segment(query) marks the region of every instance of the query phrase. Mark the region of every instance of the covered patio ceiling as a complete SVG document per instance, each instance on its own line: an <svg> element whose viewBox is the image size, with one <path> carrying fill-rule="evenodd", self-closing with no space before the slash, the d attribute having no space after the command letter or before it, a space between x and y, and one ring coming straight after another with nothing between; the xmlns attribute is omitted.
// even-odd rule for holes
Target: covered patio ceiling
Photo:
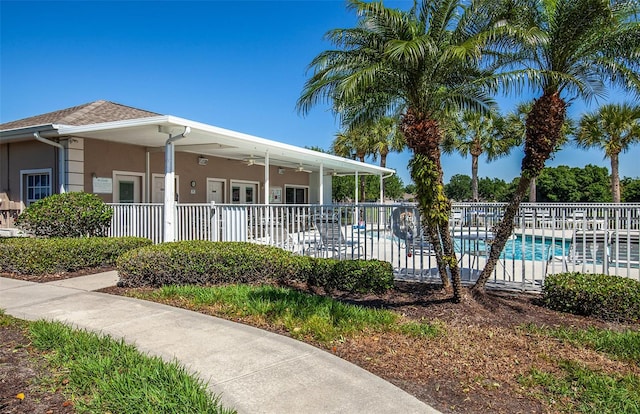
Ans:
<svg viewBox="0 0 640 414"><path fill-rule="evenodd" d="M251 159L258 165L264 165L267 154L270 165L293 169L302 168L308 171L318 172L322 170L324 174L345 175L379 175L386 176L393 174L394 170L282 143L172 116L160 116L79 126L54 125L59 136L72 136L138 145L153 149L163 150L169 135L176 136L184 132L186 127L190 127L190 134L174 142L175 150L197 154L207 157L220 157L241 162Z"/></svg>

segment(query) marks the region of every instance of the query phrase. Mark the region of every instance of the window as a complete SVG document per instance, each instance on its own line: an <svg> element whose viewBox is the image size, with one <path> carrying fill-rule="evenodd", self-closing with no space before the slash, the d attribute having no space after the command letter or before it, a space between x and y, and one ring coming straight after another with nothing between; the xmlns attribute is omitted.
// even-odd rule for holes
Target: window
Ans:
<svg viewBox="0 0 640 414"><path fill-rule="evenodd" d="M23 181L23 185L25 205L27 206L41 199L51 195L51 174L50 170L34 170L32 171L22 171L21 173Z"/></svg>
<svg viewBox="0 0 640 414"><path fill-rule="evenodd" d="M308 204L308 187L286 187L285 192L285 200L286 204Z"/></svg>

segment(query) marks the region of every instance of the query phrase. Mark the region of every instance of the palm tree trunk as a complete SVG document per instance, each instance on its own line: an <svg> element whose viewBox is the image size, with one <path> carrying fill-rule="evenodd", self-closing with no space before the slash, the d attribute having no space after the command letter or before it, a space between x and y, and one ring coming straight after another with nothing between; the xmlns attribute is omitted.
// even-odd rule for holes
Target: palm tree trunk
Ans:
<svg viewBox="0 0 640 414"><path fill-rule="evenodd" d="M384 168L386 168L386 165L387 153L381 152L380 155L380 166Z"/></svg>
<svg viewBox="0 0 640 414"><path fill-rule="evenodd" d="M619 168L619 153L612 153L610 159L611 157L611 185L613 200L614 203L620 203L621 201L620 187Z"/></svg>
<svg viewBox="0 0 640 414"><path fill-rule="evenodd" d="M479 201L478 180L478 156L474 154L472 154L472 198L474 202L475 202Z"/></svg>
<svg viewBox="0 0 640 414"><path fill-rule="evenodd" d="M499 257L515 227L515 218L522 200L530 186L531 180L536 178L542 170L546 161L555 149L561 134L561 130L566 114L566 104L556 91L555 93L546 93L539 99L535 101L527 118L526 127L525 154L522 163L520 180L514 196L506 208L502 221L498 224L495 237L490 249L489 257L485 266L472 289L473 293L483 293L486 284L497 264Z"/></svg>
<svg viewBox="0 0 640 414"><path fill-rule="evenodd" d="M455 254L451 235L448 226L448 222L451 212L451 203L444 193L443 173L440 158L440 145L442 138L442 132L437 122L422 114L414 112L410 108L404 116L401 123L401 129L406 139L408 146L414 151L414 156L410 163L411 175L416 185L420 211L429 229L430 242L434 245L436 252L441 251L442 255L436 257L441 280L445 287L449 285L448 273L450 273L453 289L453 301L460 302L466 296L462 288L460 272Z"/></svg>
<svg viewBox="0 0 640 414"><path fill-rule="evenodd" d="M534 177L530 180L529 191L529 201L530 203L534 203L538 200L537 199L536 178Z"/></svg>

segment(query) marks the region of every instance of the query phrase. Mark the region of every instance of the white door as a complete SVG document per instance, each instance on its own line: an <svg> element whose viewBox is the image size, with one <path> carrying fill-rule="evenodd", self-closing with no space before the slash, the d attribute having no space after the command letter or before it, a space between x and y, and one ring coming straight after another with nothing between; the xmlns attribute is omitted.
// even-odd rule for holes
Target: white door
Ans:
<svg viewBox="0 0 640 414"><path fill-rule="evenodd" d="M207 203L215 202L217 204L223 204L225 201L224 192L225 190L224 181L217 180L213 179L207 179L207 200L206 198Z"/></svg>
<svg viewBox="0 0 640 414"><path fill-rule="evenodd" d="M119 203L140 203L142 199L142 176L138 175L116 174L114 182L114 202Z"/></svg>
<svg viewBox="0 0 640 414"><path fill-rule="evenodd" d="M254 204L258 203L258 183L238 182L231 182L231 202L237 204Z"/></svg>
<svg viewBox="0 0 640 414"><path fill-rule="evenodd" d="M164 190L165 184L164 182L165 178L165 174L153 174L152 179L152 203L164 203ZM179 178L176 174L175 179L175 193L179 195Z"/></svg>

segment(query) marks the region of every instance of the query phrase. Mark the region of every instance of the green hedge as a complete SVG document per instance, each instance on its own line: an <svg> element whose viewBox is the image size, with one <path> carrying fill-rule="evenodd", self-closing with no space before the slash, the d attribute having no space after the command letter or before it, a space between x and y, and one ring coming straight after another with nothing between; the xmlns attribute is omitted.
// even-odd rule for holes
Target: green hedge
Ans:
<svg viewBox="0 0 640 414"><path fill-rule="evenodd" d="M19 227L31 234L41 237L72 237L105 236L110 225L113 214L113 210L100 199L97 195L83 192L69 192L67 193L55 194L44 198L30 205L20 214L15 223Z"/></svg>
<svg viewBox="0 0 640 414"><path fill-rule="evenodd" d="M117 262L120 279L119 286L130 287L197 284L202 285L211 285L229 283L294 282L306 282L311 286L322 287L329 291L336 290L363 292L381 292L393 286L393 276L391 264L385 262L360 260L342 261L299 256L276 247L240 242L181 241L150 246L128 252L120 257Z"/></svg>
<svg viewBox="0 0 640 414"><path fill-rule="evenodd" d="M633 322L640 322L640 282L632 279L600 274L564 273L560 274L547 276L543 286L543 302L547 308L580 315L591 316L606 320Z"/></svg>
<svg viewBox="0 0 640 414"><path fill-rule="evenodd" d="M46 239L32 238L14 238L3 240L0 244L0 272L5 272L35 275L75 271L87 268L115 265L117 257L127 251L151 244L149 239L128 237L122 238L91 237L89 238L50 238Z"/></svg>

